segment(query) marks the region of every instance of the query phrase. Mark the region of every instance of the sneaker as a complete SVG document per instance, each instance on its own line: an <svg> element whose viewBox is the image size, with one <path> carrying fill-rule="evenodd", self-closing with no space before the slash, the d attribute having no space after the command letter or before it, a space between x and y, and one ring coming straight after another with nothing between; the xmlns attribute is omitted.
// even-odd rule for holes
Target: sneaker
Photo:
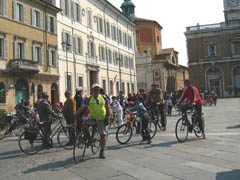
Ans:
<svg viewBox="0 0 240 180"><path fill-rule="evenodd" d="M100 151L99 158L103 159L107 158L104 156L104 150L101 149Z"/></svg>
<svg viewBox="0 0 240 180"><path fill-rule="evenodd" d="M203 137L203 139L206 139L206 136L204 132Z"/></svg>

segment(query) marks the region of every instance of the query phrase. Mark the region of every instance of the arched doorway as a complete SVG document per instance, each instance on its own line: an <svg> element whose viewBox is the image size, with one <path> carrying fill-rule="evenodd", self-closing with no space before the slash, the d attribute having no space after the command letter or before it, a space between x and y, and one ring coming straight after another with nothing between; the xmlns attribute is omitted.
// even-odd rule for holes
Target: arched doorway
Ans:
<svg viewBox="0 0 240 180"><path fill-rule="evenodd" d="M55 106L56 103L59 102L58 89L58 85L55 83L54 82L51 86L51 102L52 106Z"/></svg>
<svg viewBox="0 0 240 180"><path fill-rule="evenodd" d="M206 76L207 84L207 88L209 92L214 91L216 92L218 96L222 97L223 95L222 87L223 87L222 77L222 73L219 68L215 67L212 67L207 71Z"/></svg>
<svg viewBox="0 0 240 180"><path fill-rule="evenodd" d="M233 82L234 92L234 96L240 96L240 66L236 67L235 67L233 71Z"/></svg>
<svg viewBox="0 0 240 180"><path fill-rule="evenodd" d="M18 79L16 83L15 89L16 93L15 100L16 100L16 104L18 104L19 101L23 99L23 100L27 101L29 98L29 86L26 80L22 79Z"/></svg>
<svg viewBox="0 0 240 180"><path fill-rule="evenodd" d="M37 87L37 99L41 99L43 90L43 88L41 84L40 83Z"/></svg>

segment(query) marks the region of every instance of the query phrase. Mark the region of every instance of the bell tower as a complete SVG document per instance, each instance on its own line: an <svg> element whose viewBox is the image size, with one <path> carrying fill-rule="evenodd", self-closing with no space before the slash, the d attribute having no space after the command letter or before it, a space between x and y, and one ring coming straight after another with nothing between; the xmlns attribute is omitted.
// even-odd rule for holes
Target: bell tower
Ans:
<svg viewBox="0 0 240 180"><path fill-rule="evenodd" d="M124 1L121 6L122 12L122 13L132 19L136 18L135 13L135 7L136 7L131 0L124 0Z"/></svg>
<svg viewBox="0 0 240 180"><path fill-rule="evenodd" d="M224 9L225 21L227 25L240 25L240 0L224 0Z"/></svg>

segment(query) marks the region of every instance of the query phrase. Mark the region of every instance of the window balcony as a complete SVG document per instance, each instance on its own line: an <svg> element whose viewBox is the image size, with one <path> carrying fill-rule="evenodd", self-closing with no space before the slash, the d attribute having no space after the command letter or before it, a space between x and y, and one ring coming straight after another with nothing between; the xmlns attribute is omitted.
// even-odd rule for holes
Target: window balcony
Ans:
<svg viewBox="0 0 240 180"><path fill-rule="evenodd" d="M10 62L8 64L8 70L15 72L25 72L34 73L34 74L39 72L38 64L39 63L31 60L21 59L12 59L14 60L10 60Z"/></svg>

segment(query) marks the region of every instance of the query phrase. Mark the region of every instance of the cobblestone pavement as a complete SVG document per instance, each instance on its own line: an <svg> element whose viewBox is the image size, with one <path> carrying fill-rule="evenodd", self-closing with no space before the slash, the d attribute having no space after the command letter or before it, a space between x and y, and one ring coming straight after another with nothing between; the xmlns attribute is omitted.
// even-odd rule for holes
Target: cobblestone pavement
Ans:
<svg viewBox="0 0 240 180"><path fill-rule="evenodd" d="M60 148L56 144L54 148L48 151L43 151L39 154L32 156L28 156L21 153L18 147L17 138L10 137L0 141L0 179L19 180L42 180L46 179L67 180L93 180L97 179L112 180L132 180L136 179L145 180L175 180L179 179L184 180L240 180L240 143L240 119L239 115L240 107L240 99L223 99L218 101L217 107L204 107L203 110L206 124L207 140L197 139L191 134L189 140L184 143L178 143L175 137L174 130L176 122L179 117L177 116L168 117L168 127L166 132L158 132L151 145L140 143L140 137L136 136L126 145L120 145L116 142L114 132L116 130L111 130L108 140L107 148L105 154L107 157L104 161L95 156L90 156L90 152L88 149L89 156L85 161L77 165L73 163L72 155L72 151L67 151Z"/></svg>

